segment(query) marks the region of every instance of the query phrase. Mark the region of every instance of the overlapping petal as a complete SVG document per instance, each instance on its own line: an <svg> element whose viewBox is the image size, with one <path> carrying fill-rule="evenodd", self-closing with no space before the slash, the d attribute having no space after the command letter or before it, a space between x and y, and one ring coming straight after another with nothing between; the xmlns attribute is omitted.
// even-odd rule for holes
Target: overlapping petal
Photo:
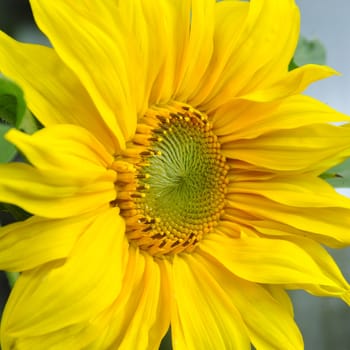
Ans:
<svg viewBox="0 0 350 350"><path fill-rule="evenodd" d="M99 140L104 142L106 148L112 151L119 145L119 142L112 133L99 115L97 110L88 94L83 86L72 71L62 62L53 49L39 45L25 44L20 43L10 38L3 33L0 33L0 62L1 72L17 82L23 88L28 106L44 126L47 126L58 123L70 123L82 126L94 133ZM45 60L41 59L45 56Z"/></svg>
<svg viewBox="0 0 350 350"><path fill-rule="evenodd" d="M157 350L161 341L165 334L169 326L170 320L170 311L166 306L169 302L169 287L164 267L161 266L162 262L157 263L149 256L138 251L134 247L130 246L128 263L124 277L121 291L118 297L99 317L92 321L92 325L100 328L100 333L96 340L90 345L89 349L136 349L134 350L152 349Z"/></svg>
<svg viewBox="0 0 350 350"><path fill-rule="evenodd" d="M34 216L22 222L13 223L2 228L0 232L0 269L8 271L22 271L32 269L43 264L68 257L78 238L96 218L96 214L89 214L82 216L55 220L42 218Z"/></svg>
<svg viewBox="0 0 350 350"><path fill-rule="evenodd" d="M343 122L350 122L350 117L337 111L325 104L313 98L303 95L295 95L274 103L263 103L251 101L237 100L220 107L213 116L213 126L216 134L220 136L220 143L233 142L242 139L252 139L264 134L280 130L287 130L312 125L318 123Z"/></svg>
<svg viewBox="0 0 350 350"><path fill-rule="evenodd" d="M302 349L302 339L288 308L261 286L241 280L225 269L219 267L216 262L203 258L199 253L179 258L174 262L174 280L179 282L174 283L177 307L182 323L173 323L173 333L179 343L174 343L175 350L177 344L179 349L186 348L214 348L251 349L246 338L247 334L257 349L278 349L282 346L286 349ZM196 303L191 303L188 299L188 293L193 294L191 300L196 300ZM183 285L187 286L187 299L183 293ZM196 323L195 329L189 328L191 323ZM203 329L199 328L204 319ZM215 318L215 323L208 322ZM217 334L217 329L220 329L220 335ZM204 302L202 309L200 306Z"/></svg>
<svg viewBox="0 0 350 350"><path fill-rule="evenodd" d="M218 282L218 276L210 276L202 262L198 260L198 256L186 255L182 256L175 256L172 268L172 277L174 292L174 297L172 307L172 318L171 322L172 328L173 344L174 350L183 349L250 349L250 343L246 326L244 324L242 317L237 310L234 301L226 288L222 288Z"/></svg>
<svg viewBox="0 0 350 350"><path fill-rule="evenodd" d="M335 70L329 67L311 64L308 64L300 67L289 72L282 78L281 78L269 86L264 88L257 88L253 91L240 95L243 99L260 102L267 102L284 98L303 92L311 83L338 74Z"/></svg>
<svg viewBox="0 0 350 350"><path fill-rule="evenodd" d="M188 26L184 28L188 30L184 46L181 65L176 73L179 78L179 84L175 91L175 98L181 101L185 101L190 100L190 97L204 78L205 73L208 69L214 49L214 44L213 39L216 21L215 14L216 0L193 0L187 2L190 6L187 10L185 20L190 21L186 23Z"/></svg>
<svg viewBox="0 0 350 350"><path fill-rule="evenodd" d="M257 237L242 237L239 239L233 239L220 235L213 234L201 244L201 250L220 262L234 274L246 280L259 283L270 284L310 284L330 286L331 288L338 289L338 294L343 294L347 291L345 285L338 284L324 272L321 268L309 254L297 245L285 240L279 239L272 239Z"/></svg>
<svg viewBox="0 0 350 350"><path fill-rule="evenodd" d="M323 124L313 124L292 129L273 131L249 140L244 139L222 144L222 151L227 157L243 161L252 164L256 170L270 170L274 172L310 172L318 175L333 166L345 160L350 154L350 129L346 127Z"/></svg>
<svg viewBox="0 0 350 350"><path fill-rule="evenodd" d="M116 298L120 291L127 261L128 243L124 234L125 230L125 225L117 210L113 208L101 213L86 229L80 236L69 257L64 260L49 263L35 269L23 272L14 287L4 313L1 328L2 340L5 348L15 348L18 340L27 349L26 339L31 342L36 337L35 349L49 343L54 338L61 347L69 343L75 338L75 344L83 345L89 338L79 337L80 332L88 325L90 319L95 317Z"/></svg>
<svg viewBox="0 0 350 350"><path fill-rule="evenodd" d="M285 289L284 286L276 285L264 285L263 287L268 291L271 296L279 302L285 310L288 310L291 316L294 317L294 310L292 301L288 293Z"/></svg>
<svg viewBox="0 0 350 350"><path fill-rule="evenodd" d="M5 164L1 165L0 192L0 201L15 204L36 215L53 218L59 218L72 216L107 206L116 196L114 185L116 178L115 172L107 169L113 158L93 136L83 128L72 125L55 125L37 132L33 135L26 135L14 130L10 131L7 138L22 150L35 167L22 163Z"/></svg>
<svg viewBox="0 0 350 350"><path fill-rule="evenodd" d="M226 271L221 269L214 263L203 264L209 274L214 277L223 290L229 295L234 302L235 306L241 315L248 331L251 341L257 350L273 349L278 350L282 348L292 350L303 349L303 340L299 330L290 312L290 305L286 306L285 302L281 303L280 298L276 297L259 284L251 283L241 279L237 278Z"/></svg>
<svg viewBox="0 0 350 350"><path fill-rule="evenodd" d="M171 99L179 82L184 48L187 44L190 25L191 0L177 1L165 0L160 2L148 1L133 1L121 2L117 5L121 16L115 19L118 26L122 25L125 39L127 43L128 50L133 54L127 57L132 69L129 70L130 78L132 82L139 114L141 116L150 105L166 103ZM157 13L162 16L154 15Z"/></svg>
<svg viewBox="0 0 350 350"><path fill-rule="evenodd" d="M305 176L298 178L281 181L281 179L261 182L256 182L251 186L257 188L252 193L249 189L250 183L244 193L238 189L239 185L237 183L237 192L234 194L228 194L228 206L240 210L244 213L249 213L253 215L253 219L245 218L241 215L242 222L252 226L264 233L270 232L271 235L281 235L282 231L286 235L290 234L305 235L318 241L333 247L341 247L349 244L349 227L350 223L349 206L349 199L340 195L320 179ZM274 182L276 186L273 189L268 187ZM291 188L294 188L295 192L291 193Z"/></svg>
<svg viewBox="0 0 350 350"><path fill-rule="evenodd" d="M93 135L85 129L75 125L63 124L65 125L54 125L50 127L39 130L33 135L28 135L13 129L7 133L6 138L11 142L25 155L27 159L35 168L43 170L49 170L62 169L67 171L67 175L93 178L95 176L101 176L111 164L113 161L113 157Z"/></svg>
<svg viewBox="0 0 350 350"><path fill-rule="evenodd" d="M283 204L287 206L306 208L332 208L336 207L350 209L350 199L341 195L329 184L320 178L313 176L295 176L291 177L281 176L262 181L237 181L228 188L229 198L233 199L236 194L253 194L265 197L275 202Z"/></svg>
<svg viewBox="0 0 350 350"><path fill-rule="evenodd" d="M118 20L118 13L117 4L93 2L89 3L75 2L53 2L49 7L45 1L37 0L32 0L31 3L36 21L53 45L57 53L69 68L74 71L90 95L102 117L123 147L125 141L131 138L136 128L137 110L130 77L128 64L130 56L122 28L117 26Z"/></svg>
<svg viewBox="0 0 350 350"><path fill-rule="evenodd" d="M331 256L321 245L314 241L308 238L295 236L291 236L284 239L297 244L309 254L321 268L324 273L335 282L338 286L343 288L344 292L339 292L339 288L332 288L331 286L307 284L303 286L297 285L290 285L289 287L297 288L298 289L302 288L315 295L322 296L333 296L337 297L346 298L350 295L350 287L333 258ZM349 301L346 302L350 305Z"/></svg>
<svg viewBox="0 0 350 350"><path fill-rule="evenodd" d="M265 0L255 0L248 3L240 4L225 1L217 5L214 48L214 53L206 77L202 80L203 90L199 88L197 94L190 101L196 105L200 104L207 110L212 110L224 104L238 96L243 96L252 91L271 85L287 73L288 64L293 54L297 41L299 26L299 12L293 0L287 0L272 2Z"/></svg>

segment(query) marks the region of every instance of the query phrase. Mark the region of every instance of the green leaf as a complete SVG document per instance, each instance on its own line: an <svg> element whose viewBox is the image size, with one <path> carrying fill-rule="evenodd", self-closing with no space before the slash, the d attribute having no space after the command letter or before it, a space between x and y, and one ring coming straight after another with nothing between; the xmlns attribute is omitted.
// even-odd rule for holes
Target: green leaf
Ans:
<svg viewBox="0 0 350 350"><path fill-rule="evenodd" d="M321 175L321 178L325 179L328 183L330 183L333 187L340 188L350 187L350 159L348 159L339 165L333 168Z"/></svg>
<svg viewBox="0 0 350 350"><path fill-rule="evenodd" d="M313 39L309 40L304 37L300 37L296 50L293 60L297 66L301 66L307 64L319 64L324 65L326 62L326 50L322 43L317 39Z"/></svg>
<svg viewBox="0 0 350 350"><path fill-rule="evenodd" d="M296 68L298 68L298 66L295 62L293 57L289 64L288 69L288 71L290 71Z"/></svg>
<svg viewBox="0 0 350 350"><path fill-rule="evenodd" d="M33 133L42 127L38 121L34 117L28 109L26 109L25 113L21 122L18 127L20 129L29 134L31 134Z"/></svg>
<svg viewBox="0 0 350 350"><path fill-rule="evenodd" d="M0 163L5 163L11 161L15 156L17 152L16 148L3 137L10 128L10 126L4 124L0 124Z"/></svg>
<svg viewBox="0 0 350 350"><path fill-rule="evenodd" d="M167 333L163 339L160 345L159 350L171 350L172 348L171 334L171 330L169 329Z"/></svg>
<svg viewBox="0 0 350 350"><path fill-rule="evenodd" d="M14 285L19 276L19 273L17 272L5 272L10 286L12 289Z"/></svg>
<svg viewBox="0 0 350 350"><path fill-rule="evenodd" d="M20 125L26 112L26 105L23 93L19 86L7 79L1 76L0 81L0 119L6 123L12 126L19 128Z"/></svg>
<svg viewBox="0 0 350 350"><path fill-rule="evenodd" d="M6 124L21 130L25 131L27 133L32 133L39 129L40 125L32 115L27 108L23 92L20 87L13 82L1 76L0 77L0 121Z"/></svg>
<svg viewBox="0 0 350 350"><path fill-rule="evenodd" d="M2 212L7 213L11 215L15 221L22 221L30 217L32 215L25 211L21 208L11 204L5 203L0 203L0 212Z"/></svg>

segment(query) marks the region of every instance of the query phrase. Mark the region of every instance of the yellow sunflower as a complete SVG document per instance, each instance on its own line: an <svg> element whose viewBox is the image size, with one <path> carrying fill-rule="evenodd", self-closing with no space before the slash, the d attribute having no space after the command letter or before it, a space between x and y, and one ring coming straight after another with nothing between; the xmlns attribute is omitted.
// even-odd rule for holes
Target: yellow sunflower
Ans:
<svg viewBox="0 0 350 350"><path fill-rule="evenodd" d="M299 13L293 0L216 1L212 0L119 0L60 1L30 0L35 19L52 44L52 48L16 42L4 34L0 34L0 70L23 87L29 107L45 127L31 136L12 129L6 137L23 153L30 164L7 164L0 167L0 200L20 206L34 215L25 221L2 227L0 231L0 269L22 272L8 301L1 324L2 350L15 349L156 349L171 326L173 349L251 349L303 349L303 340L293 318L293 309L286 289L303 289L315 295L335 296L349 302L349 286L331 257L322 246L340 247L350 244L350 200L337 193L318 176L350 155L350 127L332 125L337 121L348 122L350 118L301 93L312 82L336 73L325 66L307 65L289 72L288 67L298 39Z"/></svg>

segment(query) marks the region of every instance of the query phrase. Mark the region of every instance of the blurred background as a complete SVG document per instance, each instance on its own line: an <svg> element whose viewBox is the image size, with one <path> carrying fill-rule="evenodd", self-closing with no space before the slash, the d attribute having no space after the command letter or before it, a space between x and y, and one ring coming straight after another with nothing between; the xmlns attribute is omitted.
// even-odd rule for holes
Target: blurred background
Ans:
<svg viewBox="0 0 350 350"><path fill-rule="evenodd" d="M350 115L350 23L349 19L350 11L350 0L335 0L331 2L327 0L296 0L301 10L301 34L308 39L319 39L326 49L326 63L343 74L339 77L333 77L317 83L309 88L306 93L319 99L342 112ZM303 333L306 350L350 350L350 308L340 301L329 298L317 298L302 292L291 292L294 302L296 319ZM21 41L43 43L48 42L35 27L29 5L27 0L0 0L0 29ZM350 249L331 251L340 266L346 278L350 281ZM0 273L0 313L9 292L9 287L5 275ZM350 189L339 189L344 194L350 196ZM9 218L1 215L0 222L6 223Z"/></svg>

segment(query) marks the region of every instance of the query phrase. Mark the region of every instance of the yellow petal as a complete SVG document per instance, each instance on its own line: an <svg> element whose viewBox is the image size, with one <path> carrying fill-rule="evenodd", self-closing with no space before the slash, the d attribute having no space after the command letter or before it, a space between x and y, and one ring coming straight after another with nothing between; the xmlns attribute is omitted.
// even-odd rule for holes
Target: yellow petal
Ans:
<svg viewBox="0 0 350 350"><path fill-rule="evenodd" d="M48 37L58 54L68 67L75 72L93 100L100 114L122 145L124 141L132 137L136 127L136 110L135 99L129 77L130 69L128 65L130 54L127 49L127 40L118 25L118 16L117 5L110 2L100 2L94 1L87 4L72 2L54 2L49 4L45 1L39 0L32 0L31 4L35 18L39 26Z"/></svg>
<svg viewBox="0 0 350 350"><path fill-rule="evenodd" d="M170 321L170 315L169 310L166 306L169 302L169 290L166 273L164 276L165 270L161 267L162 263L158 264L149 255L141 253L130 245L128 264L126 270L122 289L118 297L113 304L108 307L102 315L93 322L102 329L99 336L93 344L91 344L91 349L115 349L126 350L133 349L137 350L150 349L157 350L163 337L168 329Z"/></svg>
<svg viewBox="0 0 350 350"><path fill-rule="evenodd" d="M346 208L350 209L350 199L341 195L335 191L333 187L320 178L305 175L301 176L275 177L271 179L262 181L237 181L228 188L228 193L233 194L229 196L234 202L235 194L253 194L265 197L275 202L283 204L287 206L306 208L329 208L333 207Z"/></svg>
<svg viewBox="0 0 350 350"><path fill-rule="evenodd" d="M242 93L241 97L248 100L259 102L265 102L280 99L295 94L297 94L303 91L312 83L318 80L326 78L338 74L335 70L329 67L311 64L300 67L289 72L284 76L270 86L263 89L258 89L243 95Z"/></svg>
<svg viewBox="0 0 350 350"><path fill-rule="evenodd" d="M135 85L135 90L140 101L139 115L143 113L145 108L154 104L162 104L166 103L173 98L174 92L178 84L181 77L182 65L182 59L184 52L184 47L187 45L190 22L191 0L187 0L179 1L166 0L158 2L150 1L133 1L121 2L120 7L125 23L125 30L127 37L129 50L135 55L134 59L136 63L130 71L132 77L136 78ZM134 71L135 68L139 70L137 74Z"/></svg>
<svg viewBox="0 0 350 350"><path fill-rule="evenodd" d="M300 333L290 313L289 307L276 298L263 286L245 281L240 279L215 263L199 256L199 254L191 260L191 265L200 280L206 286L201 290L207 294L210 290L214 280L217 285L226 295L233 304L240 314L245 324L249 336L256 349L273 349L277 350L281 349L292 350L303 349L303 341ZM211 296L214 300L218 298L218 293ZM232 349L242 349L238 347L232 347Z"/></svg>
<svg viewBox="0 0 350 350"><path fill-rule="evenodd" d="M307 284L301 287L314 295L321 296L332 296L341 298L349 294L350 294L350 287L336 263L331 256L321 245L310 239L303 237L289 236L291 237L285 238L285 239L298 245L303 249L311 256L312 256L316 263L321 267L322 271L338 285L344 289L344 292L340 292L336 287L335 289L326 285L317 285ZM294 288L300 288L300 286L293 285Z"/></svg>
<svg viewBox="0 0 350 350"><path fill-rule="evenodd" d="M0 228L0 269L8 271L22 271L31 269L48 262L68 257L77 239L87 228L97 216L89 213L88 215L56 220L40 218L34 216L24 221L11 224Z"/></svg>
<svg viewBox="0 0 350 350"><path fill-rule="evenodd" d="M9 203L15 204L32 213L43 217L60 218L79 214L107 206L116 196L114 183L116 178L116 173L106 168L112 161L112 157L106 152L101 144L88 132L82 128L71 125L54 125L39 131L33 135L26 135L15 130L9 131L7 138L21 149L30 161L34 164L35 168L26 164L3 164L0 168L1 173L0 182L0 200Z"/></svg>
<svg viewBox="0 0 350 350"><path fill-rule="evenodd" d="M50 218L62 218L77 215L101 208L108 207L110 202L115 199L116 195L113 183L95 178L95 183L84 185L77 183L77 179L73 177L68 177L65 171L39 171L25 164L2 164L0 167L0 199L2 202L14 204L35 215Z"/></svg>
<svg viewBox="0 0 350 350"><path fill-rule="evenodd" d="M213 91L222 81L229 72L232 66L233 57L237 54L236 47L244 30L249 9L249 3L238 1L221 1L216 3L214 11L215 21L214 33L212 35L213 44L212 57L204 77L191 95L191 103L195 106L204 103L213 96ZM209 106L206 106L206 110L210 110Z"/></svg>
<svg viewBox="0 0 350 350"><path fill-rule="evenodd" d="M4 33L0 33L0 68L1 72L18 83L24 91L26 100L30 109L44 126L60 123L70 123L82 126L94 133L99 140L104 142L105 147L112 151L118 144L118 140L116 140L100 116L87 92L75 75L59 58L53 49L38 45L24 44L19 43L5 35Z"/></svg>
<svg viewBox="0 0 350 350"><path fill-rule="evenodd" d="M234 21L235 12L238 5L234 1L230 10L228 4L217 4L218 8L223 5L223 10L218 13L216 29L217 33L215 37L218 43L214 42L214 55L220 59L224 58L224 62L217 64L217 60L213 60L208 71L208 76L203 79L203 85L209 84L212 90L204 101L194 100L208 110L214 109L238 96L243 96L269 86L287 73L288 64L292 57L297 41L299 29L299 13L294 1L288 0L273 2L266 0L249 1L249 10L244 21L239 17L240 29ZM220 41L230 44L225 46ZM227 36L233 37L227 41ZM244 10L240 9L242 16Z"/></svg>
<svg viewBox="0 0 350 350"><path fill-rule="evenodd" d="M185 349L250 349L250 344L247 334L247 330L242 320L242 316L237 311L230 293L221 286L216 279L207 272L207 266L197 261L197 255L191 254L185 254L181 256L176 254L173 263L173 280L174 296L172 308L172 321L171 319L173 346L174 350Z"/></svg>
<svg viewBox="0 0 350 350"><path fill-rule="evenodd" d="M312 284L329 286L338 290L339 293L345 293L345 287L334 281L325 273L311 256L299 246L291 242L280 239L269 239L258 237L242 237L238 239L233 239L219 235L213 234L201 243L201 250L205 252L221 263L234 274L242 278L253 282L271 284Z"/></svg>
<svg viewBox="0 0 350 350"><path fill-rule="evenodd" d="M329 285L311 284L298 284L288 283L288 288L297 289L304 289L316 295L329 296L333 296L345 299L350 295L350 286L343 276L337 265L329 254L320 244L316 242L318 238L316 234L313 235L305 231L299 231L292 227L271 221L265 221L261 219L254 218L250 220L246 218L241 221L242 232L247 233L252 237L258 237L257 233L294 243L303 249L316 263L327 277L333 281L333 286ZM236 213L236 217L231 217L234 221L239 215L242 219L242 214ZM270 287L268 291L273 292ZM249 229L250 225L253 229ZM307 238L308 235L312 238Z"/></svg>
<svg viewBox="0 0 350 350"><path fill-rule="evenodd" d="M272 297L278 301L284 309L288 311L291 316L294 317L294 311L293 304L289 295L285 289L285 288L278 285L274 285L268 284L262 286L270 293Z"/></svg>
<svg viewBox="0 0 350 350"><path fill-rule="evenodd" d="M80 334L90 321L115 300L120 291L127 261L128 244L124 234L125 227L123 221L115 209L111 209L99 215L80 237L78 241L67 260L54 262L33 270L23 272L14 287L4 313L2 321L1 336L5 348L17 348L16 344L26 344L27 339L36 345L32 347L38 349L51 342L53 337L61 347L73 342L81 344L88 342L89 338L79 337ZM23 349L29 347L23 345Z"/></svg>
<svg viewBox="0 0 350 350"><path fill-rule="evenodd" d="M97 175L101 175L112 163L114 159L105 149L103 145L89 132L85 129L75 125L61 124L41 129L32 135L26 134L12 128L6 135L6 139L14 144L36 168L49 170L60 169L66 170L68 174L72 174L81 173L80 176L92 177Z"/></svg>
<svg viewBox="0 0 350 350"><path fill-rule="evenodd" d="M347 158L350 154L350 128L336 126L324 124L314 124L293 129L273 131L262 135L256 138L247 140L239 140L222 144L222 152L227 157L243 161L254 165L257 170L263 170L270 169L274 171L285 172L311 172L320 174L331 167Z"/></svg>
<svg viewBox="0 0 350 350"><path fill-rule="evenodd" d="M210 62L213 50L213 40L215 24L215 12L216 0L193 0L189 2L191 7L189 9L188 7L187 18L191 20L187 29L189 32L187 40L184 47L181 70L178 72L179 76L179 85L175 93L177 100L186 101L202 80Z"/></svg>
<svg viewBox="0 0 350 350"><path fill-rule="evenodd" d="M271 115L279 106L280 102L266 103L263 104L252 101L248 101L237 99L219 107L211 116L210 114L213 124L213 129L216 135L219 136L220 143L230 142L242 138L250 138L258 136L261 134L259 127L259 125L264 125L264 120L269 119ZM257 132L253 131L257 128Z"/></svg>
<svg viewBox="0 0 350 350"><path fill-rule="evenodd" d="M317 241L328 245L332 247L341 247L349 245L350 239L349 235L350 219L349 209L340 207L310 208L306 207L302 209L298 207L288 206L270 200L259 196L246 194L235 194L234 198L228 199L228 206L235 208L247 213L253 213L257 220L252 221L252 225L263 231L264 234L279 235L283 232L288 235L289 232L301 235L305 235Z"/></svg>
<svg viewBox="0 0 350 350"><path fill-rule="evenodd" d="M217 110L213 116L213 126L216 135L225 136L219 138L221 143L230 142L234 142L240 139L251 139L272 131L291 129L319 123L340 122L350 121L349 116L338 112L329 106L310 97L302 95L293 95L277 103L260 103L252 101L236 100L221 107Z"/></svg>

